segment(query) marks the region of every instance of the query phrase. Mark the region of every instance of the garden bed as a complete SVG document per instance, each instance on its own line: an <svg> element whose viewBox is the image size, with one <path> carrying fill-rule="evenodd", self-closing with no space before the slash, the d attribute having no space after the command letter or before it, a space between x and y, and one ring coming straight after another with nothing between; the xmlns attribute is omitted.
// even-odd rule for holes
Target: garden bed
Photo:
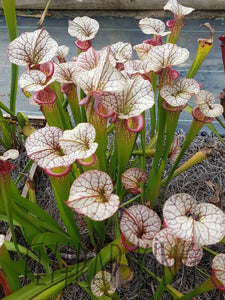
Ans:
<svg viewBox="0 0 225 300"><path fill-rule="evenodd" d="M224 196L225 190L225 174L224 170L225 166L225 149L221 142L214 135L204 132L198 135L186 153L182 161L187 161L191 156L202 148L207 147L212 150L212 154L205 160L180 175L172 180L164 194L160 194L159 201L162 203L172 195L181 192L190 194L200 202L209 202L219 196L221 200L223 211L225 206ZM140 264L144 258L144 267L161 277L163 273L163 266L157 263L151 253L145 254L131 253L128 257L129 263L134 272L133 280L121 286L118 291L118 294L122 300L141 299L150 299L157 287L158 283L150 277L146 271L141 269L132 259L136 259ZM63 226L60 218L52 189L47 175L39 168L35 178L35 187L37 204L48 212L57 222ZM197 286L206 279L196 268L189 268L183 265L173 281L171 285L180 291L185 293ZM90 243L87 229L83 218L79 216L79 222L83 240L87 247L87 251L81 251L80 260L87 259L95 256L95 252ZM75 299L91 299L76 283L65 288L60 299L64 300ZM15 163L15 168L12 173L12 178L15 180L25 166L28 160L25 153L23 151ZM210 275L212 262L212 256L205 252L203 257L198 267L205 272ZM198 297L198 299L211 300L220 300L225 299L225 295L218 290L214 290ZM77 258L73 249L64 247L62 250L62 256L67 264L73 264ZM218 244L209 248L220 253L225 253L225 245ZM29 260L28 262L35 272L41 272L40 267ZM8 227L5 223L1 222L0 233L4 234L7 231ZM178 134L179 144L181 145L184 139L184 134L181 130ZM21 191L25 183L26 177L24 176L18 186ZM147 173L149 173L151 167L152 159L147 159ZM163 299L168 300L173 298L166 292ZM216 193L209 184L220 189L220 193ZM18 234L18 239L19 243L24 243L22 236ZM164 173L166 174L170 167L170 163ZM113 239L109 235L108 242ZM162 212L158 210L158 214L161 216ZM74 218L78 218L77 213ZM113 266L108 266L109 269Z"/></svg>
<svg viewBox="0 0 225 300"><path fill-rule="evenodd" d="M139 60L132 60L133 48L131 43L118 42L98 50L93 47L92 41L99 30L99 21L86 16L69 20L68 33L74 38L79 55L73 60L65 61L69 48L64 45L60 46L45 28L23 33L16 40L16 27L13 21L16 17L15 4L3 0L5 15L11 41L7 48L8 57L12 65L12 77L10 109L0 102L1 108L11 116L9 121L1 113L1 144L7 150L0 158L0 214L1 220L0 235L0 282L7 300L92 299L122 299L186 300L195 299L225 299L225 243L224 184L225 142L220 131L225 128L223 106L216 103L214 94L208 90L203 89L203 84L193 79L213 45L215 29L208 22L203 25L209 30L210 38L199 38L196 55L185 78L181 78L178 70L171 67L186 64L190 56L190 51L177 45L180 32L184 24L184 15L190 14L194 10L169 0L163 8L172 12L174 17L166 22L152 18L142 18L138 24L142 33L154 36L134 47ZM38 129L23 112L16 113L17 65L28 66L18 82L25 95L38 105L46 120ZM179 130L183 109L191 115L190 129ZM224 36L220 36L224 67L225 65ZM218 121L219 131L211 124L215 117ZM205 125L215 134L200 131ZM224 96L223 91L218 98L222 101ZM38 26L42 27L43 17Z"/></svg>

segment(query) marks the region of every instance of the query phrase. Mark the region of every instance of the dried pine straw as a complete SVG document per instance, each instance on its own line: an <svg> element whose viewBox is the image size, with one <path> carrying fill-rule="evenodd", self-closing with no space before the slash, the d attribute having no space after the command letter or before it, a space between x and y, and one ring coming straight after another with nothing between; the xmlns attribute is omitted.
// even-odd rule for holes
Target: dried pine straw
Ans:
<svg viewBox="0 0 225 300"><path fill-rule="evenodd" d="M215 197L215 192L205 183L210 180L214 185L221 187L222 209L225 210L225 201L224 197L225 187L225 148L215 136L211 134L200 135L195 138L185 155L182 162L186 161L195 153L204 147L212 147L214 153L207 159L178 176L171 181L165 193L160 195L162 204L172 195L178 193L190 193L197 201L204 202L209 202L212 197ZM143 300L151 298L156 290L158 283L154 280L143 270L128 257L129 262L134 272L134 277L132 281L119 288L117 292L121 299L126 300L138 299ZM63 226L54 199L47 175L41 171L38 175L36 181L36 193L37 203L43 208L56 220ZM183 293L187 293L188 291L201 284L206 278L194 268L183 266L175 277L171 285ZM64 289L61 298L63 300L80 299L84 300L91 299L77 284L73 284ZM144 260L144 266L158 276L162 278L163 271L163 267L157 263L151 253L145 255ZM217 290L214 290L198 297L197 299L212 300L221 300L225 299L225 294ZM210 275L211 269L212 256L205 252L204 255L198 267ZM25 165L27 160L25 153L22 153L19 158L15 163L15 169L13 172L13 178L16 178ZM77 216L81 230L83 242L90 246L87 228L83 225L85 224L83 218ZM62 248L63 256L67 259L69 264L74 263L74 253L73 249ZM216 245L208 247L218 252L225 252L225 245ZM134 258L140 263L143 257L141 254L133 253L129 255ZM4 233L7 229L6 223L1 222L0 233ZM88 253L82 253L80 254L90 258L94 256L94 252L90 250ZM151 166L151 159L147 159L146 167L149 174ZM184 139L184 135L181 131L178 135L181 146ZM173 299L166 291L162 299L167 300ZM34 263L32 263L33 270L40 271ZM170 162L165 171L164 177L171 166ZM24 184L25 178L19 184L20 190ZM158 212L161 216L161 210L159 206Z"/></svg>

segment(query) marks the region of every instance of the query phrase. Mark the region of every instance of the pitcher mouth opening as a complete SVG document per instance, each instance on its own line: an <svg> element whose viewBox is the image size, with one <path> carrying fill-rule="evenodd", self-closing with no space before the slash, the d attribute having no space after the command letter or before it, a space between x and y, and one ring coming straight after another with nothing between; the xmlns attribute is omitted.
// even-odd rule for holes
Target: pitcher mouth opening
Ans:
<svg viewBox="0 0 225 300"><path fill-rule="evenodd" d="M6 160L1 160L0 158L0 175L8 174L14 169L14 165L12 164Z"/></svg>
<svg viewBox="0 0 225 300"><path fill-rule="evenodd" d="M76 40L74 43L77 48L82 51L84 51L88 50L91 46L91 42L89 41L84 41Z"/></svg>
<svg viewBox="0 0 225 300"><path fill-rule="evenodd" d="M121 237L122 243L125 249L126 249L130 252L134 251L138 249L138 246L137 245L129 246L126 241L126 239L123 233L122 232Z"/></svg>
<svg viewBox="0 0 225 300"><path fill-rule="evenodd" d="M128 119L125 119L125 128L130 131L136 133L136 132L140 132L144 127L145 123L145 120L143 116L141 115L137 115L139 116L132 117Z"/></svg>
<svg viewBox="0 0 225 300"><path fill-rule="evenodd" d="M163 101L162 105L165 110L172 112L178 112L183 110L187 105L188 104L185 104L181 106L174 107L169 105L166 101Z"/></svg>
<svg viewBox="0 0 225 300"><path fill-rule="evenodd" d="M196 108L195 106L192 110L192 115L195 120L201 122L206 123L210 123L212 122L214 118L212 117L208 117L203 114L198 106Z"/></svg>
<svg viewBox="0 0 225 300"><path fill-rule="evenodd" d="M46 173L47 174L54 177L59 177L67 175L71 170L72 166L71 164L69 167L61 167L49 169L43 169Z"/></svg>
<svg viewBox="0 0 225 300"><path fill-rule="evenodd" d="M44 88L46 89L35 92L33 96L33 100L39 105L47 104L51 104L55 102L57 97L56 93L50 89L48 88Z"/></svg>

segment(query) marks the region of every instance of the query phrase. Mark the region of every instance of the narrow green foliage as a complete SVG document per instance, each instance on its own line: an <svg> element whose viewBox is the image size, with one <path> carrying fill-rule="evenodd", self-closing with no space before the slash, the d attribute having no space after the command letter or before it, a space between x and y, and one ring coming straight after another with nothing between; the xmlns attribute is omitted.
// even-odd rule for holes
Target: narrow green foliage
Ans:
<svg viewBox="0 0 225 300"><path fill-rule="evenodd" d="M15 4L15 0L2 0L2 5L3 7L7 25L9 37L9 41L11 42L13 40L17 37L17 30L16 15ZM10 109L15 115L16 97L17 92L18 72L18 66L13 64L11 64L11 78L10 99Z"/></svg>

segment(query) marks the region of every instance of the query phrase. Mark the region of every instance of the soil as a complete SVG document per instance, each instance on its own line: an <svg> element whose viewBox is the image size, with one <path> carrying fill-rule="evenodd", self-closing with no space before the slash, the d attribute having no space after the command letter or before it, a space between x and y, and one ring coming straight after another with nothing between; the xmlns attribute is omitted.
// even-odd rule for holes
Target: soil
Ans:
<svg viewBox="0 0 225 300"><path fill-rule="evenodd" d="M186 153L183 161L187 160L196 152L204 147L209 147L213 149L212 154L208 158L172 180L165 193L160 195L161 207L164 201L174 194L182 192L189 193L200 202L209 202L217 195L210 185L214 185L220 188L219 196L222 203L222 209L225 210L225 174L224 170L225 164L225 147L214 135L206 133L202 133L202 135L197 136ZM157 288L157 282L152 279L145 271L141 272L141 270L132 260L133 257L140 263L144 259L144 266L162 278L163 268L154 258L150 253L143 255L136 253L131 253L128 257L129 262L134 272L134 276L133 280L121 286L117 291L118 294L122 300L141 299L141 300L150 299ZM47 176L43 171L40 170L36 179L36 193L37 203L43 208L56 220L61 224L61 220L54 200L54 196ZM197 286L205 280L204 276L195 268L190 268L183 265L179 272L174 279L171 285L183 293L185 293ZM78 285L74 284L65 288L60 299L64 300L79 299L91 299ZM15 180L27 162L26 154L23 151L15 163L15 167L12 176ZM79 220L81 225L83 239L89 249L88 253L82 253L80 254L90 258L96 254L92 251L88 237L88 230L83 224L82 216ZM211 269L212 256L204 250L204 255L198 267L210 275ZM198 297L197 299L212 300L225 300L225 293L215 290ZM62 255L68 264L73 264L75 257L74 250L63 248ZM209 248L220 253L225 253L225 245L219 244L209 247ZM0 232L5 234L7 229L7 225L1 221ZM185 136L181 130L178 134L180 146ZM147 172L150 171L152 160L147 158ZM20 182L18 186L21 191L25 181L25 176ZM173 298L166 292L162 299L169 300ZM31 265L36 272L40 271L35 264L31 263ZM166 169L164 176L171 166L170 162ZM157 213L161 214L160 208ZM18 242L23 243L22 239ZM112 267L108 266L109 270Z"/></svg>

